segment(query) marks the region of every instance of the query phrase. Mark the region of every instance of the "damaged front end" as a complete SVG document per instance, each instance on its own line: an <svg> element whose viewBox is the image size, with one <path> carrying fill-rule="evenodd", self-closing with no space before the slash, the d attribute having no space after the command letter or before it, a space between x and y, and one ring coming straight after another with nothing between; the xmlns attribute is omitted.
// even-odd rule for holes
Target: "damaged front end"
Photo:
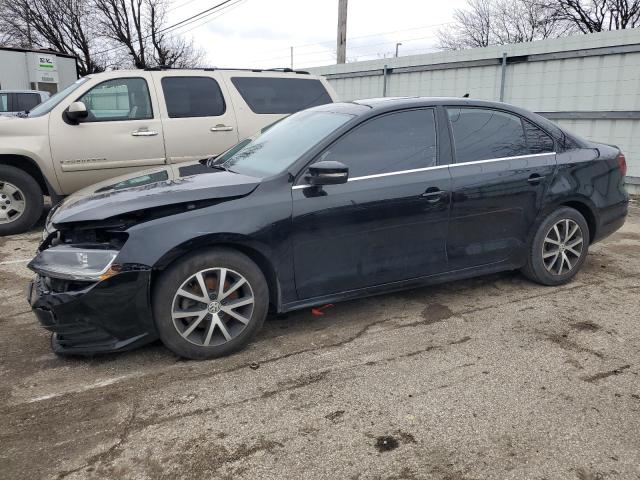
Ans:
<svg viewBox="0 0 640 480"><path fill-rule="evenodd" d="M118 262L118 254L127 239L128 222L115 221L94 225L87 223L67 226L59 230L51 229L40 247L36 256L27 266L37 274L28 289L28 301L42 326L53 333L52 346L57 353L70 354L90 354L126 350L157 339L152 316L150 301L150 289L151 267L144 265Z"/></svg>

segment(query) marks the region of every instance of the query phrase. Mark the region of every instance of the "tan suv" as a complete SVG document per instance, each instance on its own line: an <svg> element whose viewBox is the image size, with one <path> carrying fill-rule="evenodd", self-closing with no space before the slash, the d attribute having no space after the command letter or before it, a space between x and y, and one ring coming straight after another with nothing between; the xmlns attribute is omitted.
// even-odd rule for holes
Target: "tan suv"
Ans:
<svg viewBox="0 0 640 480"><path fill-rule="evenodd" d="M220 69L180 70L163 69L107 72L84 77L33 109L26 118L0 117L0 236L26 231L41 217L43 206L43 194L51 196L54 203L60 198L90 184L153 166L198 160L219 154L238 142L286 115L310 107L335 101L335 93L323 78L289 70L224 70Z"/></svg>

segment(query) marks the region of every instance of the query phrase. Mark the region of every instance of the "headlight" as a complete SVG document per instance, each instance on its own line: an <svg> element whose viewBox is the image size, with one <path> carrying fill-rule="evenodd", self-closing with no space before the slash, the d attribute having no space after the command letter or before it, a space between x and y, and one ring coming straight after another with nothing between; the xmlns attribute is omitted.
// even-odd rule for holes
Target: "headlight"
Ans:
<svg viewBox="0 0 640 480"><path fill-rule="evenodd" d="M45 276L70 280L87 281L98 281L108 278L117 272L111 269L112 264L118 253L114 250L90 249L65 245L59 245L42 251L28 264L29 268Z"/></svg>

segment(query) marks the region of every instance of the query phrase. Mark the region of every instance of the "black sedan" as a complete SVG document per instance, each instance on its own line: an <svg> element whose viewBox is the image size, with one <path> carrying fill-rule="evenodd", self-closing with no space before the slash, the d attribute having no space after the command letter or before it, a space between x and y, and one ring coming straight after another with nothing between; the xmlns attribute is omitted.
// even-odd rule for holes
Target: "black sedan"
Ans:
<svg viewBox="0 0 640 480"><path fill-rule="evenodd" d="M624 225L629 197L624 189L625 159L617 147L582 140L536 114L506 104L450 98L387 98L325 105L296 113L204 165L179 167L183 175L169 175L170 168L154 170L68 198L51 213L44 240L29 267L38 274L29 289L29 301L41 324L51 331L54 351L66 354L90 354L128 349L159 339L180 357L205 358L229 354L245 345L261 327L268 312L285 312L315 305L518 268L531 280L548 286L570 282L584 263L589 246Z"/></svg>

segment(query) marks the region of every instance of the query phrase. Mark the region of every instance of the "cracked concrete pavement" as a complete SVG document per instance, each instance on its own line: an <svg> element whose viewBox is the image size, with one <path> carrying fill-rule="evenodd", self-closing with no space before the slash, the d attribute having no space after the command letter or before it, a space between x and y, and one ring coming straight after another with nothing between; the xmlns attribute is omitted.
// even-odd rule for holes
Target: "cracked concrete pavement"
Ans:
<svg viewBox="0 0 640 480"><path fill-rule="evenodd" d="M307 310L268 320L252 346L230 357L204 362L179 361L158 343L130 353L92 358L58 358L50 352L48 334L38 326L23 296L30 274L25 265L38 243L39 231L0 239L0 476L4 479L180 479L223 478L246 479L316 478L469 480L474 479L640 479L640 206L634 202L625 228L593 247L583 270L572 283L557 289L535 285L513 272L338 304L317 318Z"/></svg>

